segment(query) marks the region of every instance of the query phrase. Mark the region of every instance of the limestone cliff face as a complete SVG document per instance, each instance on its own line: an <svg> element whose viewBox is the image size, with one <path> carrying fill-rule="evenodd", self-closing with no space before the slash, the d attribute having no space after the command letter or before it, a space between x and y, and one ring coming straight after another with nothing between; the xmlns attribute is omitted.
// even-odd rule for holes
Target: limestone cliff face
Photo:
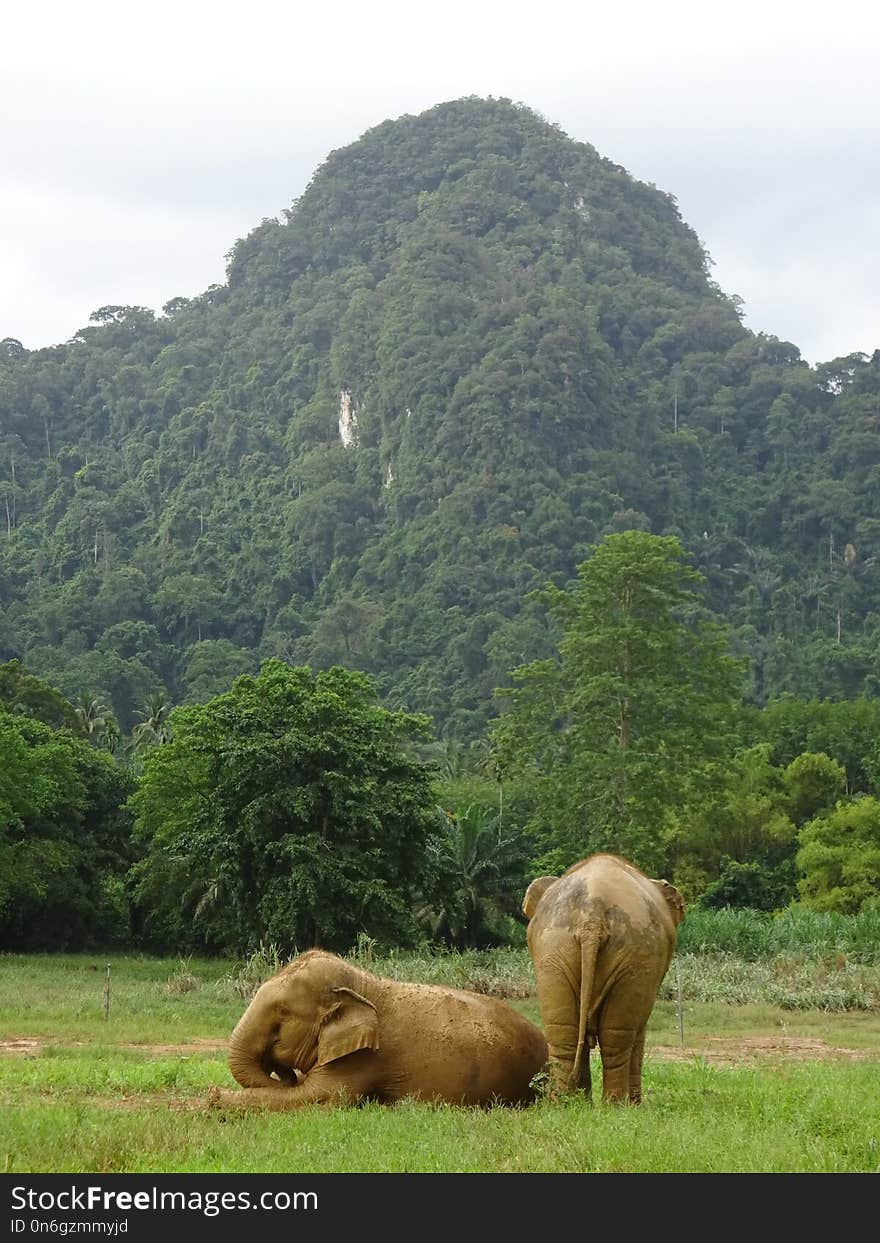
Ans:
<svg viewBox="0 0 880 1243"><path fill-rule="evenodd" d="M352 397L350 389L345 388L340 393L338 427L340 440L345 447L357 447L358 437L358 408Z"/></svg>

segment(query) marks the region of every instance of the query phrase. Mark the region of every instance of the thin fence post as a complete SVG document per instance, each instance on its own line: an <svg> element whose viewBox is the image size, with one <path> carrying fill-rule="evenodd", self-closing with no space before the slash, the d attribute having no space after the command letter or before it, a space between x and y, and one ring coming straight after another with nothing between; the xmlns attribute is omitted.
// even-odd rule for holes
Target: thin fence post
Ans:
<svg viewBox="0 0 880 1243"><path fill-rule="evenodd" d="M676 958L677 1005L680 1045L684 1046L685 1041L684 1036L684 1028L683 1007L682 990L678 960Z"/></svg>
<svg viewBox="0 0 880 1243"><path fill-rule="evenodd" d="M104 1021L108 1021L109 1017L111 992L111 966L108 962L107 966L104 990Z"/></svg>

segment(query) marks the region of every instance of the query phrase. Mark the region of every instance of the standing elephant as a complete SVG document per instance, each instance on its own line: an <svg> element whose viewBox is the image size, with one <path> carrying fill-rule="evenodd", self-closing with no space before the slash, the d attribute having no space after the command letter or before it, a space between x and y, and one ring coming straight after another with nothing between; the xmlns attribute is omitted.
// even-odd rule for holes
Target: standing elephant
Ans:
<svg viewBox="0 0 880 1243"><path fill-rule="evenodd" d="M214 1093L214 1101L226 1104L259 1104L282 1110L312 1103L353 1103L366 1098L390 1103L408 1097L467 1105L527 1103L535 1095L530 1081L547 1063L547 1044L540 1030L502 1000L458 989L395 981L376 976L322 950L310 950L293 961L260 987L231 1036L228 1059L233 1076L248 1091Z"/></svg>
<svg viewBox="0 0 880 1243"><path fill-rule="evenodd" d="M679 891L665 881L650 879L623 858L599 853L570 867L561 877L539 877L528 886L522 908L529 921L528 944L535 971L542 1019L549 1045L551 1082L555 1090L591 1090L589 1047L598 1042L603 1068L603 1099L639 1102L646 1025L675 947L677 926L684 917L684 904Z"/></svg>

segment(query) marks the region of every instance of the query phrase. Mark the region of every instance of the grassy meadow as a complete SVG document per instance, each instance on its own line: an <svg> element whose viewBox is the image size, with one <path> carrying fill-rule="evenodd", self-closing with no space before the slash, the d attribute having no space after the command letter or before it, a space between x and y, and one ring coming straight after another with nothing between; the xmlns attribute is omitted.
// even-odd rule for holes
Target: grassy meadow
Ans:
<svg viewBox="0 0 880 1243"><path fill-rule="evenodd" d="M798 933L762 919L725 913L693 919L657 1001L648 1036L642 1108L606 1107L597 1098L601 1072L594 1052L594 1103L543 1100L526 1109L474 1110L416 1103L331 1110L312 1107L285 1114L218 1110L206 1106L212 1085L235 1087L225 1063L225 1042L254 988L279 962L271 948L246 963L107 955L0 956L0 1168L10 1172L650 1172L880 1172L880 937L863 921L802 920ZM459 954L380 954L365 941L352 954L378 974L454 984L500 995L540 1024L528 954L521 948ZM107 962L111 966L109 1015L104 1013Z"/></svg>

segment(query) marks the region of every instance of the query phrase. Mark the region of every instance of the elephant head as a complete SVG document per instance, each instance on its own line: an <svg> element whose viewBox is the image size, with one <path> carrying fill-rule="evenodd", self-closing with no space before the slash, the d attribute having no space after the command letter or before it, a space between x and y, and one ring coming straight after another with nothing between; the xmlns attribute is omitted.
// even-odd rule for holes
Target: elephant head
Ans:
<svg viewBox="0 0 880 1243"><path fill-rule="evenodd" d="M352 987L354 973L340 958L320 951L308 951L261 986L231 1035L228 1059L229 1068L240 1085L246 1088L269 1087L279 1088L298 1081L297 1070L303 1074L361 1049L378 1049L378 1014L373 1004Z"/></svg>
<svg viewBox="0 0 880 1243"><path fill-rule="evenodd" d="M548 875L536 878L529 885L523 898L522 909L524 914L528 920L532 919L537 909L539 902L546 892L560 877Z"/></svg>
<svg viewBox="0 0 880 1243"><path fill-rule="evenodd" d="M668 907L673 922L676 926L681 923L685 916L685 905L683 897L680 891L664 879L654 879L653 884L658 887Z"/></svg>

